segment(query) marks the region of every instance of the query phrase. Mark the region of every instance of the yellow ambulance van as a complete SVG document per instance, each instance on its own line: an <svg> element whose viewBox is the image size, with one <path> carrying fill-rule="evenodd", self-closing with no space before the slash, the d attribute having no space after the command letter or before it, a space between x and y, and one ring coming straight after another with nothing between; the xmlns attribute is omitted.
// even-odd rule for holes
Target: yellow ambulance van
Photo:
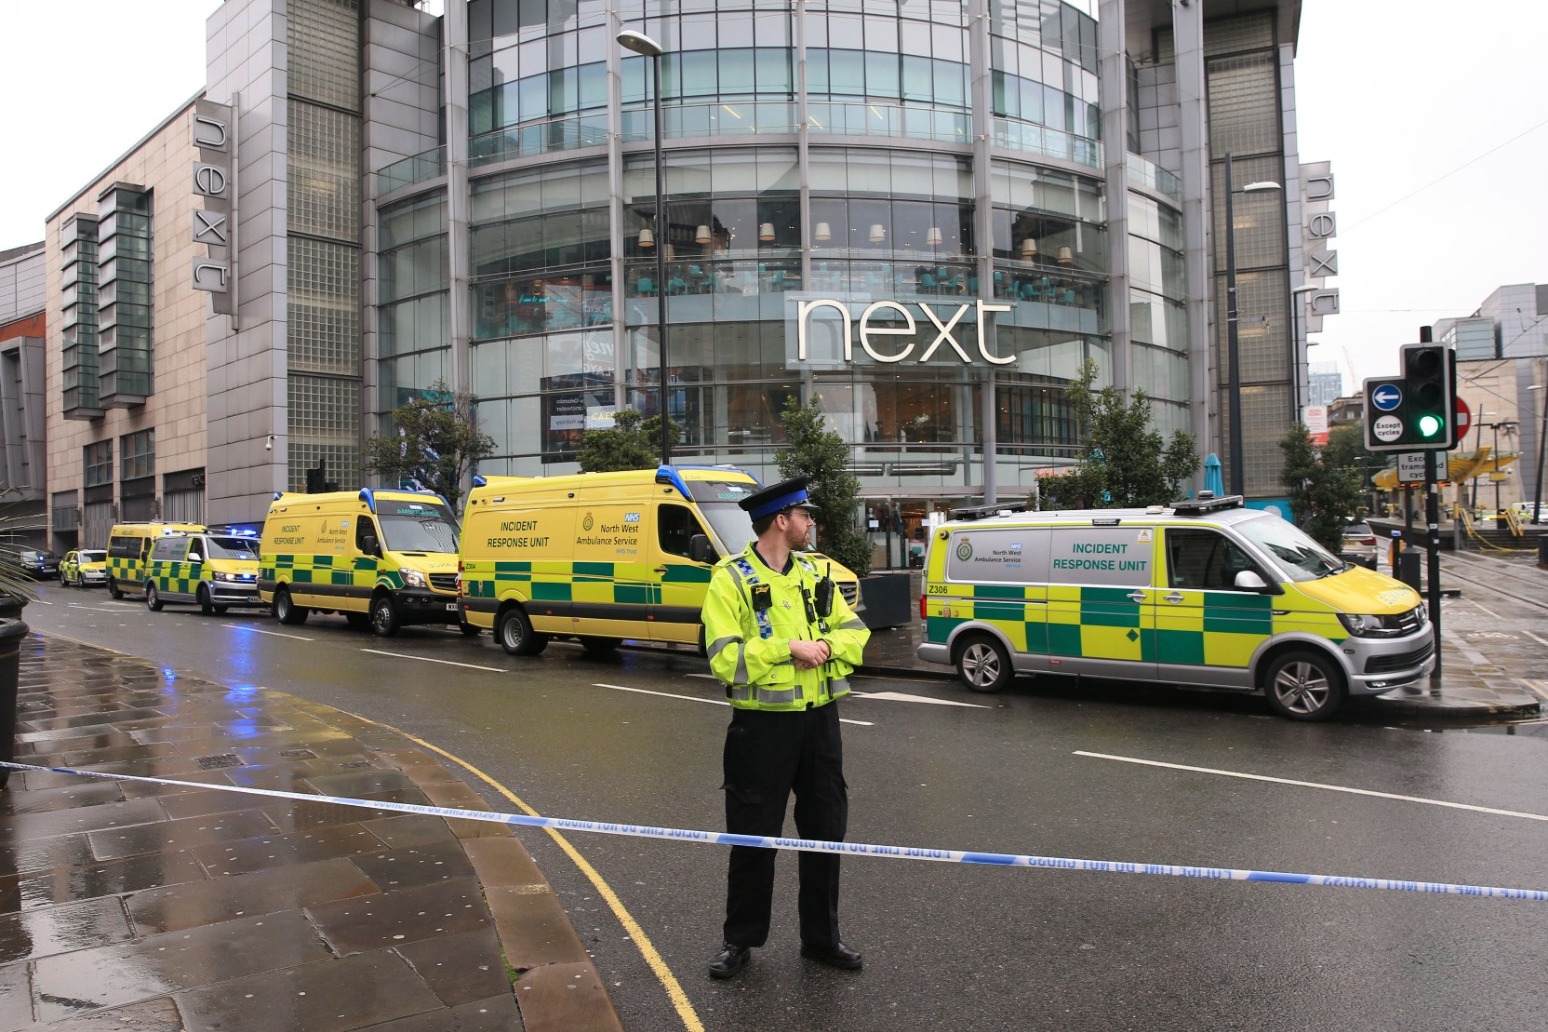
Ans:
<svg viewBox="0 0 1548 1032"><path fill-rule="evenodd" d="M263 605L257 594L259 568L258 539L254 534L212 531L168 534L156 538L146 565L144 592L147 607L152 611L161 611L166 603L198 604L204 614L222 614L231 606L248 607Z"/></svg>
<svg viewBox="0 0 1548 1032"><path fill-rule="evenodd" d="M282 624L303 624L311 611L341 613L352 627L368 627L379 636L392 636L405 624L460 623L457 598L458 524L444 498L433 492L361 489L357 492L283 493L275 496L264 523L258 592ZM476 634L476 629L462 624L463 633Z"/></svg>
<svg viewBox="0 0 1548 1032"><path fill-rule="evenodd" d="M114 599L121 599L129 592L140 593L143 589L147 561L156 539L162 536L175 533L202 532L205 525L195 523L154 521L115 524L110 530L108 546L107 588Z"/></svg>
<svg viewBox="0 0 1548 1032"><path fill-rule="evenodd" d="M464 512L460 576L462 618L475 628L492 628L499 643L511 655L535 655L543 650L552 636L575 637L589 652L613 649L622 639L703 645L700 613L715 562L725 555L739 552L754 539L750 519L737 503L761 487L754 476L733 467L663 466L659 469L540 477L477 477ZM859 605L859 581L852 572L833 561L831 575L851 608ZM831 560L818 553L809 553L824 571Z"/></svg>
<svg viewBox="0 0 1548 1032"><path fill-rule="evenodd" d="M1164 508L1056 512L969 513L932 528L919 611L924 622L920 659L954 666L971 690L1001 691L1016 673L1080 675L1262 692L1273 710L1292 719L1321 720L1332 715L1346 696L1378 694L1415 682L1433 670L1435 641L1420 594L1381 573L1345 563L1275 513L1243 507L1240 497L1205 497Z"/></svg>

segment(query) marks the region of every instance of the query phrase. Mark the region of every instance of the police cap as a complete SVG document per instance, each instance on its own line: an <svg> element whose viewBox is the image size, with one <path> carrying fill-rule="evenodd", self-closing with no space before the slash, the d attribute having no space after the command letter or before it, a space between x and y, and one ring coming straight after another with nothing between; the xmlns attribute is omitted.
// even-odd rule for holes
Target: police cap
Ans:
<svg viewBox="0 0 1548 1032"><path fill-rule="evenodd" d="M740 507L747 511L754 522L793 508L812 510L818 508L809 499L807 489L809 477L798 477L765 488L739 501Z"/></svg>

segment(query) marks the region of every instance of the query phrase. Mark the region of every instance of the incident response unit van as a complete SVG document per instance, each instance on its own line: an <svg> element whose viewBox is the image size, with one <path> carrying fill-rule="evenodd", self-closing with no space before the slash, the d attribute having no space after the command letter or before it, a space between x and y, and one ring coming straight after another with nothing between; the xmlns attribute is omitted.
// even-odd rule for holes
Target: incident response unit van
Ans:
<svg viewBox="0 0 1548 1032"><path fill-rule="evenodd" d="M154 521L115 524L110 530L107 554L107 586L113 598L123 598L127 592L140 593L143 589L147 561L156 539L169 534L185 532L202 532L205 525L194 523Z"/></svg>
<svg viewBox="0 0 1548 1032"><path fill-rule="evenodd" d="M461 558L461 604L465 621L478 628L494 628L496 639L509 654L529 655L541 652L552 636L576 637L587 650L610 650L623 639L702 645L701 610L715 562L727 555L741 552L754 538L750 517L737 503L761 488L754 476L733 467L662 466L658 469L539 477L490 477L477 480L465 508ZM851 608L859 605L859 581L852 572L818 553L806 553L822 572L828 570Z"/></svg>
<svg viewBox="0 0 1548 1032"><path fill-rule="evenodd" d="M1428 676L1434 664L1432 628L1417 591L1382 574L1343 562L1275 513L1243 507L1239 497L1206 497L1165 508L1002 514L950 520L932 529L920 605L924 628L919 658L953 666L972 690L999 691L1018 673L1083 675L1263 692L1274 711L1295 719L1315 720L1330 717L1346 695L1379 694Z"/></svg>
<svg viewBox="0 0 1548 1032"><path fill-rule="evenodd" d="M257 586L260 565L257 536L247 533L227 533L211 531L167 534L156 538L146 565L143 596L150 611L161 611L166 603L197 603L204 614L223 613L231 606L261 606Z"/></svg>
<svg viewBox="0 0 1548 1032"><path fill-rule="evenodd" d="M283 624L301 624L312 610L342 613L352 627L369 627L380 636L391 636L405 623L460 623L456 592L458 524L444 498L433 492L362 489L357 492L286 493L275 496L264 523L258 594ZM462 624L465 633L477 631Z"/></svg>

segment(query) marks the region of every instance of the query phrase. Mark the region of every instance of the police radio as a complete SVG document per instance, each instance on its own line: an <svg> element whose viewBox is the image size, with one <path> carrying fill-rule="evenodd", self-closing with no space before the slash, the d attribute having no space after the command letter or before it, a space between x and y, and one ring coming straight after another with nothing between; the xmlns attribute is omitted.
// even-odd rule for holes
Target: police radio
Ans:
<svg viewBox="0 0 1548 1032"><path fill-rule="evenodd" d="M816 613L820 620L827 620L832 614L835 588L835 584L831 576L831 561L825 569L823 577L818 581L816 588Z"/></svg>

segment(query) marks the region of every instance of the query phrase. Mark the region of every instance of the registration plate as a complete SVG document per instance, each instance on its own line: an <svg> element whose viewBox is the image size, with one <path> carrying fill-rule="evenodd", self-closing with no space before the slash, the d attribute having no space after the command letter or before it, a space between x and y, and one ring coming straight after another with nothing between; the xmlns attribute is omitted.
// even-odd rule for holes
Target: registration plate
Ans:
<svg viewBox="0 0 1548 1032"><path fill-rule="evenodd" d="M453 602L444 604L447 612L458 612L458 603Z"/></svg>

